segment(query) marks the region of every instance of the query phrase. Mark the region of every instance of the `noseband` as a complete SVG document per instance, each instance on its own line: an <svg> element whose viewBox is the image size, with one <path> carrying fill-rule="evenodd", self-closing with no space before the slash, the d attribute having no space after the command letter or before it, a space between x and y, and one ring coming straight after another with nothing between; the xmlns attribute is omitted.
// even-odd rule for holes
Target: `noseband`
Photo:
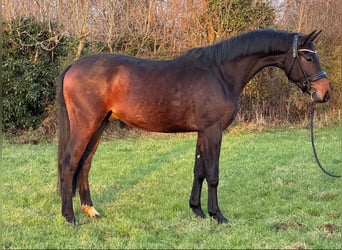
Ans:
<svg viewBox="0 0 342 250"><path fill-rule="evenodd" d="M305 79L303 83L300 83L302 84L296 82L296 85L304 92L311 94L311 95L315 93L315 89L311 87L311 83L320 79L324 78L328 77L327 76L326 72L322 71L312 76L308 76L304 70L301 62L298 57L300 52L307 52L317 54L317 51L315 51L308 49L298 49L298 38L299 38L298 34L294 34L292 49L293 53L293 60L288 74L289 76L293 68L295 62L297 61L301 71Z"/></svg>

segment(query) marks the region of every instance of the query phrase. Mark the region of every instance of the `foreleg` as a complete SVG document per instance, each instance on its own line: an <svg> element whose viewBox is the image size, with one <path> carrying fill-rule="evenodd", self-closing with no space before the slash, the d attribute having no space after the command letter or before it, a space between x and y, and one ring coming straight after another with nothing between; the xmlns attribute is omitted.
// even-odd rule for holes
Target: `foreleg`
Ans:
<svg viewBox="0 0 342 250"><path fill-rule="evenodd" d="M227 219L223 216L221 212L218 204L217 189L219 182L219 161L221 145L222 137L222 132L219 126L212 126L203 132L203 145L202 147L205 165L205 169L206 179L208 187L208 209L209 215L216 219L218 223L226 223Z"/></svg>
<svg viewBox="0 0 342 250"><path fill-rule="evenodd" d="M206 216L205 215L201 207L201 196L202 186L205 176L205 164L203 156L203 154L201 151L201 145L202 139L199 134L198 136L196 148L195 162L194 171L194 177L192 190L190 198L190 206L195 214L200 217L204 218Z"/></svg>

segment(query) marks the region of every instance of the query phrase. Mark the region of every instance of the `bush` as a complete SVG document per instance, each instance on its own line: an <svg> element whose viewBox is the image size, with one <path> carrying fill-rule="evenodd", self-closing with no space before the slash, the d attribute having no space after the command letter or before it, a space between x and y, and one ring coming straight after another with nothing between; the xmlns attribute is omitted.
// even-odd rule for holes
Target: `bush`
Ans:
<svg viewBox="0 0 342 250"><path fill-rule="evenodd" d="M3 127L6 132L12 132L23 129L36 128L40 123L49 110L53 109L56 88L55 85L56 78L60 70L63 59L67 54L66 46L62 46L63 39L58 41L57 38L49 25L38 21L32 18L19 18L8 22L3 21L2 25L3 31L3 51L2 55L3 67L3 115L2 117Z"/></svg>

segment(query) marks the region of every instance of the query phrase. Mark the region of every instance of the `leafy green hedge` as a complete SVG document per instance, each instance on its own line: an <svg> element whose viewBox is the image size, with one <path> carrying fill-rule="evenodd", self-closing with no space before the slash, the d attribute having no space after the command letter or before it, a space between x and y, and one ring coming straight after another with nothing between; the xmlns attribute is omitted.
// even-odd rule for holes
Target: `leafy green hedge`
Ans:
<svg viewBox="0 0 342 250"><path fill-rule="evenodd" d="M55 35L47 23L38 22L32 18L19 18L8 23L2 22L3 34L3 50L2 55L3 69L2 74L3 86L3 114L2 119L4 131L11 131L21 129L35 128L40 123L42 118L54 102L56 88L55 82L65 57L67 56L67 46L62 46L66 39L55 40Z"/></svg>

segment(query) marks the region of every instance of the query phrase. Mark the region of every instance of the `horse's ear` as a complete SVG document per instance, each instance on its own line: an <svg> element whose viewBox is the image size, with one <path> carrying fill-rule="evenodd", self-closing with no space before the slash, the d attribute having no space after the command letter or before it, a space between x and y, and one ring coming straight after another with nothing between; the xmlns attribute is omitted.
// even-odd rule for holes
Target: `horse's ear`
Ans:
<svg viewBox="0 0 342 250"><path fill-rule="evenodd" d="M322 31L323 30L316 31L318 30L314 30L314 31L309 34L310 35L305 36L305 40L304 40L303 44L306 44L314 41Z"/></svg>

